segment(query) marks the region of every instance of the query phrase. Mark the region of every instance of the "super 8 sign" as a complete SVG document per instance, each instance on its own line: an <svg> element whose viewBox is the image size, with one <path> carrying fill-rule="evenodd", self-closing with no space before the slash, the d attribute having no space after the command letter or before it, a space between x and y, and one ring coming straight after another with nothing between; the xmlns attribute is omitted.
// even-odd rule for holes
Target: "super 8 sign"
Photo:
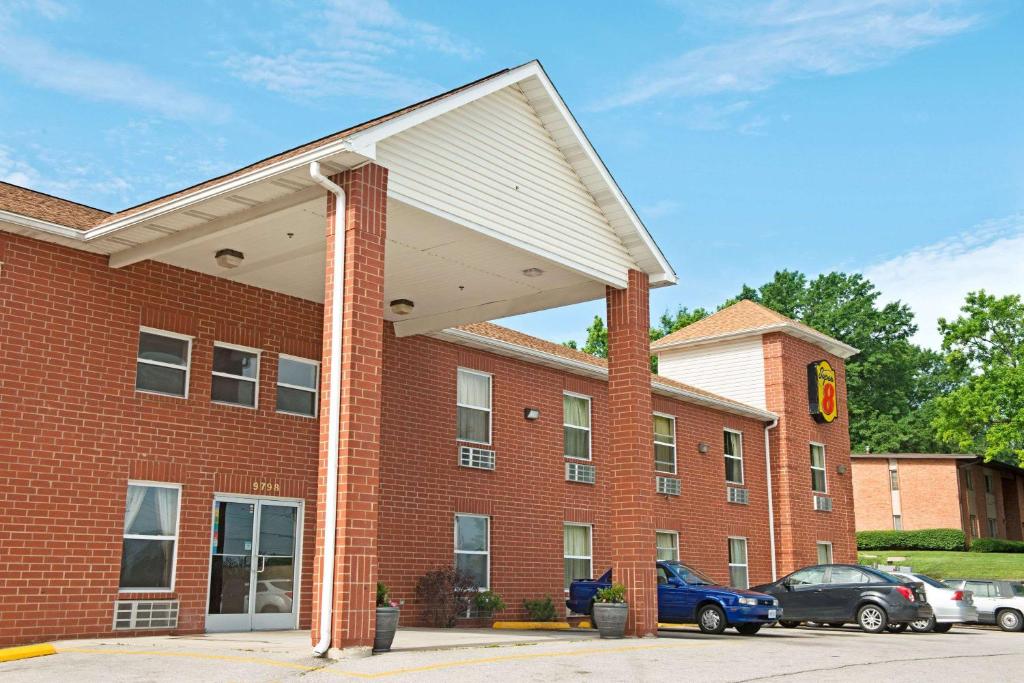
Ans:
<svg viewBox="0 0 1024 683"><path fill-rule="evenodd" d="M810 412L811 416L819 423L832 423L838 415L838 403L836 375L835 371L827 360L821 360L808 365L807 373L808 379L808 393Z"/></svg>

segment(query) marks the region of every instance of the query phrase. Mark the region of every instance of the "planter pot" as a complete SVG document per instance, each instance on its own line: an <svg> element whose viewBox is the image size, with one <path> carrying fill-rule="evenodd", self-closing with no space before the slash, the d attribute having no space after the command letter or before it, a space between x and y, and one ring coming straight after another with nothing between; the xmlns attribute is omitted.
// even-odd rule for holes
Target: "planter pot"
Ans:
<svg viewBox="0 0 1024 683"><path fill-rule="evenodd" d="M624 603L594 603L593 608L593 620L598 629L601 638L609 638L618 639L623 638L628 614L628 605Z"/></svg>
<svg viewBox="0 0 1024 683"><path fill-rule="evenodd" d="M385 652L390 650L396 631L399 619L399 609L391 607L376 607L376 628L373 652Z"/></svg>

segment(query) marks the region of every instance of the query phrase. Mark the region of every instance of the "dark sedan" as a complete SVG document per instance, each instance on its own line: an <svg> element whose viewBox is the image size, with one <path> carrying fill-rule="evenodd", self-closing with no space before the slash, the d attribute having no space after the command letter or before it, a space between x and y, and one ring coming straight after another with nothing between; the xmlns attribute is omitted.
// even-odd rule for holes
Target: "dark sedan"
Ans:
<svg viewBox="0 0 1024 683"><path fill-rule="evenodd" d="M919 582L908 581L882 571L857 565L843 565L834 564L809 567L797 571L775 582L755 587L751 590L771 594L779 600L785 619L778 623L792 629L805 621L838 626L855 621L865 632L878 633L888 627L892 630L904 630L911 622L931 618L933 611L926 601L923 585Z"/></svg>

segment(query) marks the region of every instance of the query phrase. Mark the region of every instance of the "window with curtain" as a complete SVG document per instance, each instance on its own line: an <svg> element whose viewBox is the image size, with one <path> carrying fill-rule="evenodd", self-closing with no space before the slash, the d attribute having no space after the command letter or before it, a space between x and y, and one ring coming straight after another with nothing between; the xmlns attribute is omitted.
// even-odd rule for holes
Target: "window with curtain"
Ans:
<svg viewBox="0 0 1024 683"><path fill-rule="evenodd" d="M742 441L742 433L730 430L724 430L724 444L725 466L726 481L732 484L743 485L744 479Z"/></svg>
<svg viewBox="0 0 1024 683"><path fill-rule="evenodd" d="M180 489L174 485L142 484L129 484L127 492L120 579L119 586L121 590L140 591L168 591L173 589L174 569L178 531L178 505Z"/></svg>
<svg viewBox="0 0 1024 683"><path fill-rule="evenodd" d="M318 405L319 362L280 355L278 361L277 394L277 403L276 410L280 412L311 417L316 417Z"/></svg>
<svg viewBox="0 0 1024 683"><path fill-rule="evenodd" d="M655 471L672 474L676 474L675 418L668 416L655 414L653 417L654 433Z"/></svg>
<svg viewBox="0 0 1024 683"><path fill-rule="evenodd" d="M827 493L827 488L825 462L825 449L823 445L817 444L810 444L811 473L812 479L812 491L819 493Z"/></svg>
<svg viewBox="0 0 1024 683"><path fill-rule="evenodd" d="M745 589L749 587L747 549L747 540L744 538L728 538L730 586Z"/></svg>
<svg viewBox="0 0 1024 683"><path fill-rule="evenodd" d="M657 559L664 561L677 561L679 558L678 541L678 532L657 531L656 534Z"/></svg>
<svg viewBox="0 0 1024 683"><path fill-rule="evenodd" d="M457 570L472 577L477 588L484 590L489 589L489 518L485 516L460 514L455 516L455 566Z"/></svg>
<svg viewBox="0 0 1024 683"><path fill-rule="evenodd" d="M578 579L592 579L591 527L587 525L564 523L564 542L564 587L567 591L572 581Z"/></svg>
<svg viewBox="0 0 1024 683"><path fill-rule="evenodd" d="M457 374L457 406L458 440L486 444L491 443L491 376L485 373L459 368Z"/></svg>
<svg viewBox="0 0 1024 683"><path fill-rule="evenodd" d="M258 385L259 353L256 351L222 344L214 344L212 398L213 402L255 408L257 404Z"/></svg>
<svg viewBox="0 0 1024 683"><path fill-rule="evenodd" d="M564 453L565 457L591 460L591 398L565 393L563 397L563 415Z"/></svg>
<svg viewBox="0 0 1024 683"><path fill-rule="evenodd" d="M138 345L136 387L138 391L182 397L187 397L191 338L183 335L142 328L140 332Z"/></svg>

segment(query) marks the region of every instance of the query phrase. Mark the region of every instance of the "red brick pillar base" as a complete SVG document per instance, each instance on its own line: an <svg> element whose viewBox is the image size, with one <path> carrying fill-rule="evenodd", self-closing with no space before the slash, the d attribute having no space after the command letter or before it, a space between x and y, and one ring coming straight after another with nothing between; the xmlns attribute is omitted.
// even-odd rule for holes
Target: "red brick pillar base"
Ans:
<svg viewBox="0 0 1024 683"><path fill-rule="evenodd" d="M383 319L384 249L386 233L387 169L371 164L331 177L345 191L347 199L344 220L346 235L344 298L343 306L338 496L336 542L332 648L371 646L374 638L378 540L380 433L380 399L383 347ZM325 510L326 488L329 387L336 371L330 365L333 247L336 224L336 196L327 195L327 248L323 338L321 422L317 527L314 580L313 643L319 640L320 591L325 519L332 511Z"/></svg>
<svg viewBox="0 0 1024 683"><path fill-rule="evenodd" d="M655 485L654 479L651 380L649 361L649 287L647 274L630 270L627 289L607 288L609 377L608 394L613 491L612 497L613 523L611 533L614 580L625 585L629 610L626 631L630 636L654 636L657 632L656 540L652 515Z"/></svg>

